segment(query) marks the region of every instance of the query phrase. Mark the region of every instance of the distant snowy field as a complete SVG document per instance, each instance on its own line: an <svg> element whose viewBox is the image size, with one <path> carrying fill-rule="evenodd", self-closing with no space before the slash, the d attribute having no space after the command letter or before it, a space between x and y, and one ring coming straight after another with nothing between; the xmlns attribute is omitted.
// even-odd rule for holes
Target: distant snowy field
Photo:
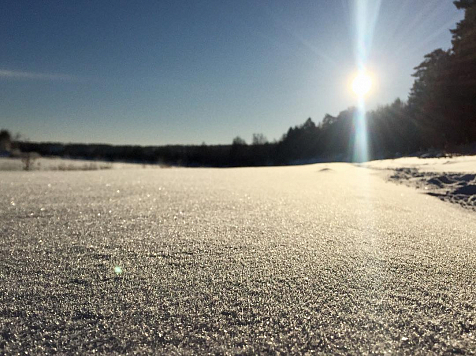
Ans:
<svg viewBox="0 0 476 356"><path fill-rule="evenodd" d="M364 165L373 168L386 169L409 168L418 169L419 171L430 172L438 172L445 173L443 172L462 173L476 173L476 156L456 156L458 157L426 158L426 159L415 157L407 157L396 159L380 160L368 162Z"/></svg>
<svg viewBox="0 0 476 356"><path fill-rule="evenodd" d="M93 170L116 169L147 168L160 168L160 165L146 165L130 163L109 162L84 160L71 159L55 158L41 157L32 162L31 170L39 171L60 171ZM17 171L24 170L24 162L18 158L0 158L0 171Z"/></svg>
<svg viewBox="0 0 476 356"><path fill-rule="evenodd" d="M420 189L425 193L439 198L444 201L455 203L467 208L476 210L476 156L459 156L455 157L428 158L406 157L397 159L379 160L373 161L359 165L382 173L382 177L387 180ZM83 171L154 168L160 168L163 166L157 165L96 161L55 158L45 158L41 157L32 161L30 170L35 171ZM0 158L0 171L23 171L25 163L20 159ZM322 163L323 167L327 165Z"/></svg>
<svg viewBox="0 0 476 356"><path fill-rule="evenodd" d="M476 173L476 156L461 156L457 157L430 158L426 159L415 157L406 157L397 159L377 160L362 164L366 167L378 169L389 169L408 168L417 169L423 172L435 172L472 173ZM109 162L72 159L42 157L35 160L32 166L32 170L88 170L111 169L123 169L125 168L132 169L141 167L146 168L157 168L161 166L157 165L147 165L132 163ZM14 171L19 170L23 170L23 164L21 159L4 158L0 158L0 170L9 170Z"/></svg>

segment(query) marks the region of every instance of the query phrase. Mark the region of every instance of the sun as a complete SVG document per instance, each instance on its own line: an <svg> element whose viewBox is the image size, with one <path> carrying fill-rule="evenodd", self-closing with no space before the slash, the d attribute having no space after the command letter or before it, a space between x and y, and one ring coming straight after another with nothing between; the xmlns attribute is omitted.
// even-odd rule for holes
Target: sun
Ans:
<svg viewBox="0 0 476 356"><path fill-rule="evenodd" d="M354 93L360 97L362 97L366 95L370 90L372 86L372 80L371 76L366 73L365 71L362 71L357 74L357 76L353 79L352 84L352 89Z"/></svg>

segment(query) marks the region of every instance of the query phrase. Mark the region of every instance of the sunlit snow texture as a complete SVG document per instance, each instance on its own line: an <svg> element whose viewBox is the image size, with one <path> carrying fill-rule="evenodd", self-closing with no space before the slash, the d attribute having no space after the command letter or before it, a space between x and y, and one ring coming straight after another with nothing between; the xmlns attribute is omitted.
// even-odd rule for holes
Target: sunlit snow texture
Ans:
<svg viewBox="0 0 476 356"><path fill-rule="evenodd" d="M291 167L231 169L142 169L52 172L0 172L0 354L51 354L136 353L145 354L224 354L303 353L314 350L319 354L469 354L476 350L476 219L473 211L443 201L414 188L386 181L383 170L340 163Z"/></svg>

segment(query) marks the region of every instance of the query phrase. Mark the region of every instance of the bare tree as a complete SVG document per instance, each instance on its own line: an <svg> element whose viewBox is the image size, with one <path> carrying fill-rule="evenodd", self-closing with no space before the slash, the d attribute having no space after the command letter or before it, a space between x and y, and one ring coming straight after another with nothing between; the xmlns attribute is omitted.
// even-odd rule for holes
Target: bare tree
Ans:
<svg viewBox="0 0 476 356"><path fill-rule="evenodd" d="M34 162L39 158L40 158L40 155L36 152L26 152L21 154L21 158L23 163L23 168L25 171L29 171L32 170Z"/></svg>
<svg viewBox="0 0 476 356"><path fill-rule="evenodd" d="M261 133L254 133L252 137L252 144L255 145L262 145L268 143L268 141L266 137Z"/></svg>

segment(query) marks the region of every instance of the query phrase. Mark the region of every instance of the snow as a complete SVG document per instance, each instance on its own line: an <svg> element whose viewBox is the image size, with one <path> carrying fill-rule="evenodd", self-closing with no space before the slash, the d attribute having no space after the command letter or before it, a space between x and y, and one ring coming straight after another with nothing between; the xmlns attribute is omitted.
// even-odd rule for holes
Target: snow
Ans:
<svg viewBox="0 0 476 356"><path fill-rule="evenodd" d="M236 354L303 353L314 351L321 354L441 354L474 352L476 343L476 225L474 211L426 194L424 187L420 190L387 180L396 171L383 169L390 163L372 162L373 168L341 163L286 167L219 169L125 169L64 172L60 171L0 172L0 353L76 354ZM409 160L390 161L394 168L410 168L442 176L436 163L430 166L426 160L409 167ZM468 165L471 158L458 158L456 164ZM443 186L452 180L440 179Z"/></svg>
<svg viewBox="0 0 476 356"><path fill-rule="evenodd" d="M439 172L476 173L476 156L456 156L454 157L428 158L410 157L406 157L395 159L372 161L365 164L368 167L384 169L393 169L405 167L406 168L414 168L424 172Z"/></svg>
<svg viewBox="0 0 476 356"><path fill-rule="evenodd" d="M462 156L458 157L433 158L423 159L414 157L369 162L364 165L369 168L391 172L389 179L392 181L423 189L425 193L439 198L444 201L455 203L469 209L476 210L476 156Z"/></svg>
<svg viewBox="0 0 476 356"><path fill-rule="evenodd" d="M157 165L128 163L96 161L76 159L55 158L45 157L41 157L34 160L32 165L31 170L36 171L86 171L97 170L120 169L137 169L138 167L143 168L161 168ZM0 171L20 171L24 169L24 164L20 158L0 158Z"/></svg>

